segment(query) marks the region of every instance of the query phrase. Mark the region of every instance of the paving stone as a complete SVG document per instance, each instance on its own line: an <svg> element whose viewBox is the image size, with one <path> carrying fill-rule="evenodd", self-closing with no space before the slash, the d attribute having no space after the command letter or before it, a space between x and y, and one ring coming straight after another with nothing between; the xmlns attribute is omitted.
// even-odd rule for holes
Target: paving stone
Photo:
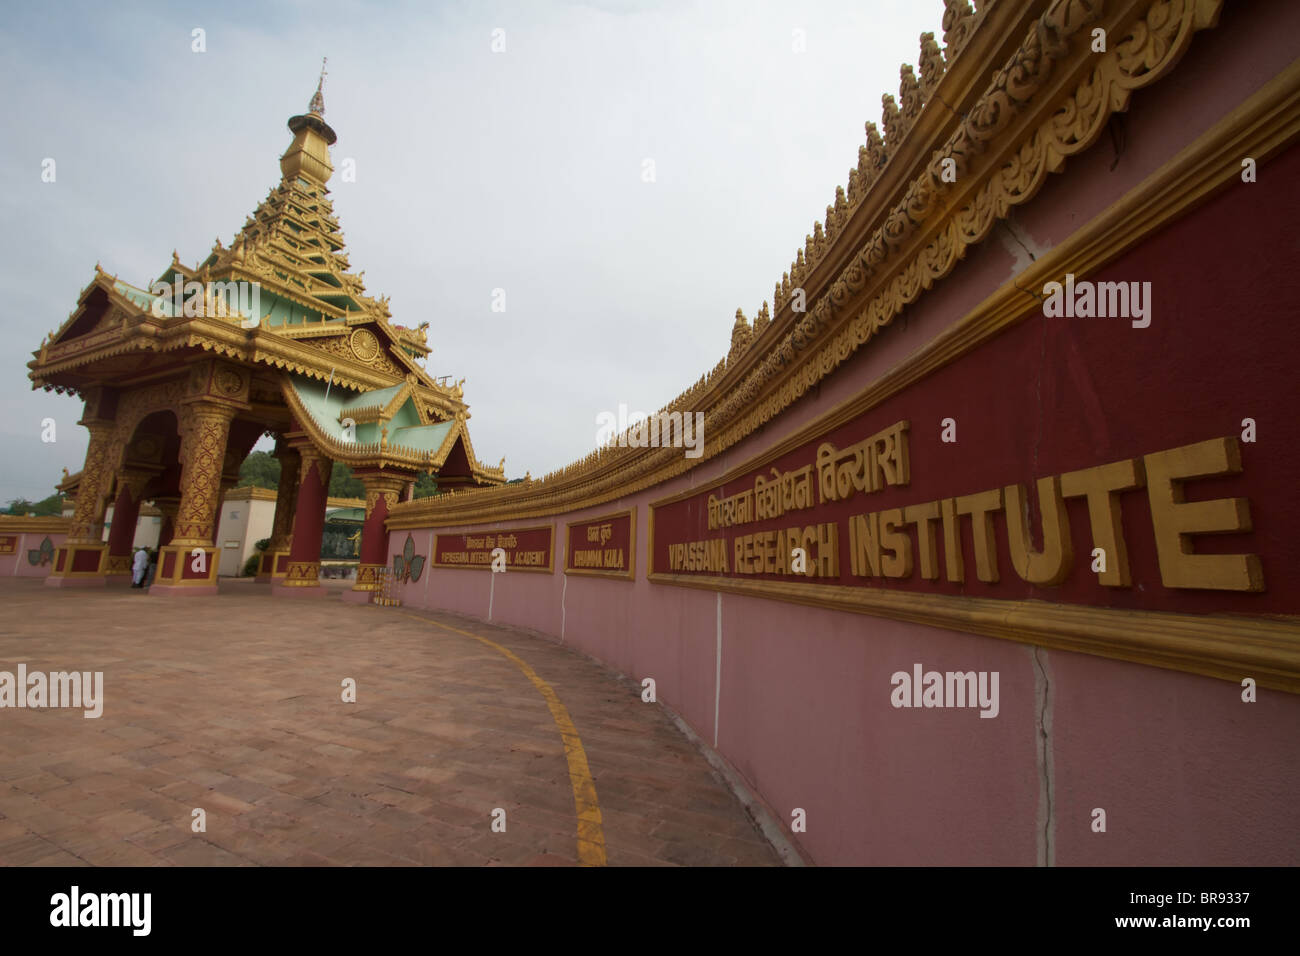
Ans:
<svg viewBox="0 0 1300 956"><path fill-rule="evenodd" d="M730 792L661 710L641 704L638 687L583 656L535 635L447 614L271 599L264 585L222 582L220 595L179 601L109 590L48 592L40 579L0 579L0 662L26 661L29 670L103 670L104 715L90 721L73 708L0 711L0 865L389 866L578 865L576 810L564 745L545 700L515 664L490 647L439 624L481 635L524 659L555 690L578 730L593 775L610 866L777 865L779 861ZM342 678L357 680L358 703L341 701ZM192 833L190 811L205 808L207 832ZM492 809L506 809L507 832L490 831Z"/></svg>

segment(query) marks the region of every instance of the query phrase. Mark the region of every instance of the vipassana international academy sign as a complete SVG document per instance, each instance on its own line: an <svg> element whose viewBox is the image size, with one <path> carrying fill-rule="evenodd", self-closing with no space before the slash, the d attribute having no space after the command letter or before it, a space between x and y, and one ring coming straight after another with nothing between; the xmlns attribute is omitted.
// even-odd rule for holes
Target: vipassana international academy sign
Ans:
<svg viewBox="0 0 1300 956"><path fill-rule="evenodd" d="M553 526L547 526L523 529L487 530L453 534L436 534L432 564L436 567L491 570L494 552L498 549L503 553L506 570L553 573Z"/></svg>

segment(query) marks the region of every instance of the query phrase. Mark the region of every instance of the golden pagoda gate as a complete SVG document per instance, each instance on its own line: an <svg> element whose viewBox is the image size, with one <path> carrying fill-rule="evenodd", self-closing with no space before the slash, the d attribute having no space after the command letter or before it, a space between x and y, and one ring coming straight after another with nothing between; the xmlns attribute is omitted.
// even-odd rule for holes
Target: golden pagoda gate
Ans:
<svg viewBox="0 0 1300 956"><path fill-rule="evenodd" d="M68 539L56 552L47 585L62 587L128 582L135 524L142 502L151 501L164 513L157 578L150 594L215 594L219 554L214 537L223 495L237 483L240 466L259 438L274 435L281 471L272 536L259 575L281 595L320 595L319 557L329 481L334 461L347 463L366 488L358 578L349 598L368 602L387 559L387 511L410 495L419 474L436 474L440 486L503 484L504 459L494 469L478 462L465 424L470 416L460 385L439 385L419 364L430 354L425 329L394 325L386 299L367 296L360 277L351 270L326 186L333 171L328 154L337 134L326 123L320 84L307 111L287 121L294 138L280 161L281 179L226 248L218 239L207 259L191 270L176 257L149 290L131 285L97 267L68 319L44 341L29 366L33 386L84 398L83 425L91 432L84 467L59 487L77 496ZM108 539L102 540L106 505L116 506Z"/></svg>

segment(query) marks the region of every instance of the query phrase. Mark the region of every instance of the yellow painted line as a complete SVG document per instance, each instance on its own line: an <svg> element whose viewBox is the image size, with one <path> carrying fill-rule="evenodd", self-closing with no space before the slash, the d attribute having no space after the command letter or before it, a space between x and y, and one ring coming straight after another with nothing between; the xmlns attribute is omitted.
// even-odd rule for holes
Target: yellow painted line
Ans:
<svg viewBox="0 0 1300 956"><path fill-rule="evenodd" d="M579 734L565 707L549 684L539 677L527 662L505 647L487 638L426 618L403 611L403 615L440 629L468 637L492 648L516 664L545 699L562 738L573 792L577 819L577 842L579 862L586 866L605 866L607 861L601 814L594 782Z"/></svg>

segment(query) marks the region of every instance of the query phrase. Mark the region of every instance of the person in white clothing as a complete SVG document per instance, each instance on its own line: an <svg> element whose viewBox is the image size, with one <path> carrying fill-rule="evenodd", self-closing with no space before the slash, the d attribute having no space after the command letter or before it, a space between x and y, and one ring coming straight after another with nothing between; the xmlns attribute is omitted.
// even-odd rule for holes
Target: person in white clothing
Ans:
<svg viewBox="0 0 1300 956"><path fill-rule="evenodd" d="M132 588L138 588L143 587L144 578L148 568L149 558L147 549L141 547L135 553L132 566L133 576Z"/></svg>

